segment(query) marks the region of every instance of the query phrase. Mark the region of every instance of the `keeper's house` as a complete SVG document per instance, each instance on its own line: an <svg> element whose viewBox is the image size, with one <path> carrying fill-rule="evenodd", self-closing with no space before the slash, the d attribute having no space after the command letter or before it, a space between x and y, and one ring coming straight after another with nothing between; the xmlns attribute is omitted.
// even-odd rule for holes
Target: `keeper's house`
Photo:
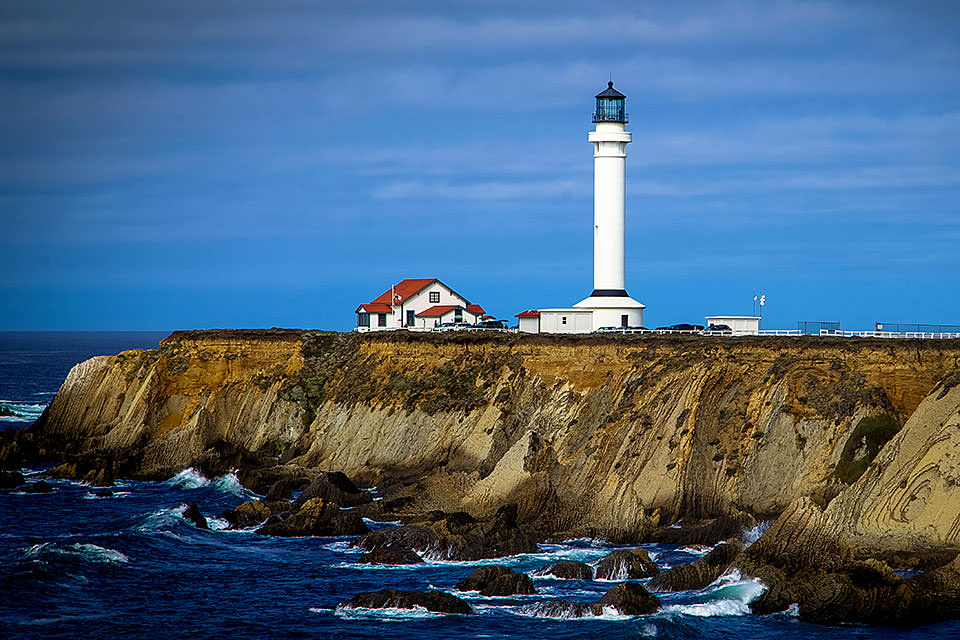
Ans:
<svg viewBox="0 0 960 640"><path fill-rule="evenodd" d="M356 309L357 321L356 331L371 331L410 328L429 329L443 322L466 322L474 325L485 312L480 305L473 304L437 279L406 279L393 286L368 304L362 304Z"/></svg>

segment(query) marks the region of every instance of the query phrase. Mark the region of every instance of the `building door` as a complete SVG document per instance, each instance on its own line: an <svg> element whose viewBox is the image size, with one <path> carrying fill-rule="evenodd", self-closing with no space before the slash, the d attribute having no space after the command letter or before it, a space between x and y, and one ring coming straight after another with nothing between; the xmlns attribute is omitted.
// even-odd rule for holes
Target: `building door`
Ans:
<svg viewBox="0 0 960 640"><path fill-rule="evenodd" d="M625 315L621 315L621 327L625 328L629 326L628 321L628 315L624 314Z"/></svg>
<svg viewBox="0 0 960 640"><path fill-rule="evenodd" d="M415 310L407 310L406 314L407 318L406 326L412 327L415 323Z"/></svg>

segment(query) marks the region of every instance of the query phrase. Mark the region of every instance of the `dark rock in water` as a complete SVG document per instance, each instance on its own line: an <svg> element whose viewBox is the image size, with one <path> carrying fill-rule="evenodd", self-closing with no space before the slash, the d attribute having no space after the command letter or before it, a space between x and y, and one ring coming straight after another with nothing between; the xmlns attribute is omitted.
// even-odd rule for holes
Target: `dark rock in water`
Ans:
<svg viewBox="0 0 960 640"><path fill-rule="evenodd" d="M389 608L411 609L418 606L434 612L457 614L471 614L472 610L467 602L451 594L438 591L402 591L390 589L357 594L348 601L339 606L346 608L368 608L372 609Z"/></svg>
<svg viewBox="0 0 960 640"><path fill-rule="evenodd" d="M742 538L743 532L756 526L758 521L750 515L742 512L735 515L726 515L711 519L688 524L678 527L663 527L653 536L653 540L664 544L691 545L701 544L706 545L713 545L722 540L733 538Z"/></svg>
<svg viewBox="0 0 960 640"><path fill-rule="evenodd" d="M269 501L265 499L244 502L234 509L223 512L219 516L228 522L231 529L240 529L252 527L263 523L271 517L291 510L291 503L284 501Z"/></svg>
<svg viewBox="0 0 960 640"><path fill-rule="evenodd" d="M642 549L616 551L611 553L599 560L596 564L596 579L605 580L621 580L645 578L657 574L659 570L654 562L650 559L647 551Z"/></svg>
<svg viewBox="0 0 960 640"><path fill-rule="evenodd" d="M19 414L10 409L4 405L0 405L0 417L19 417Z"/></svg>
<svg viewBox="0 0 960 640"><path fill-rule="evenodd" d="M589 617L598 617L602 615L604 607L611 607L621 614L630 616L650 614L656 612L660 606L659 599L647 591L641 584L627 582L616 586L607 591L600 599L593 603L584 603L561 600L552 600L527 607L525 610L532 615L563 619Z"/></svg>
<svg viewBox="0 0 960 640"><path fill-rule="evenodd" d="M372 551L362 555L359 560L360 563L377 564L389 564L400 565L417 564L425 562L420 556L410 549L397 545L391 545L386 547Z"/></svg>
<svg viewBox="0 0 960 640"><path fill-rule="evenodd" d="M652 613L658 610L660 605L659 599L647 591L641 584L627 582L616 586L605 593L593 606L598 607L612 607L624 615L642 615Z"/></svg>
<svg viewBox="0 0 960 640"><path fill-rule="evenodd" d="M0 489L11 489L16 488L25 484L24 476L19 472L0 471Z"/></svg>
<svg viewBox="0 0 960 640"><path fill-rule="evenodd" d="M526 613L538 617L544 617L564 619L570 619L588 617L599 615L595 610L595 605L591 603L585 603L562 600L549 600L522 608Z"/></svg>
<svg viewBox="0 0 960 640"><path fill-rule="evenodd" d="M345 507L352 507L371 502L373 497L369 492L360 490L345 474L338 472L321 472L318 477L311 482L297 499L297 504L303 504L312 499L320 498L327 502L332 502Z"/></svg>
<svg viewBox="0 0 960 640"><path fill-rule="evenodd" d="M361 517L355 513L343 512L338 504L327 502L320 498L313 498L300 505L298 509L285 517L273 516L255 533L285 537L314 536L338 536L357 535L369 532Z"/></svg>
<svg viewBox="0 0 960 640"><path fill-rule="evenodd" d="M564 579L569 579L592 580L594 577L593 568L583 562L573 561L559 563L548 565L535 571L533 575L544 576L551 576Z"/></svg>
<svg viewBox="0 0 960 640"><path fill-rule="evenodd" d="M466 578L457 584L456 589L460 591L476 591L485 596L506 596L518 594L532 594L536 592L533 583L530 577L523 573L518 573L507 567L494 565L479 567Z"/></svg>
<svg viewBox="0 0 960 640"><path fill-rule="evenodd" d="M44 480L40 480L38 481L27 485L21 490L24 492L33 494L50 493L54 491L54 487Z"/></svg>
<svg viewBox="0 0 960 640"><path fill-rule="evenodd" d="M693 563L678 565L664 571L653 577L648 586L653 591L677 591L697 589L702 589L709 585L722 575L731 564L744 547L743 543L733 539L719 544L705 556Z"/></svg>
<svg viewBox="0 0 960 640"><path fill-rule="evenodd" d="M205 517L204 517L195 503L184 503L186 507L182 515L200 529L209 529L209 526Z"/></svg>
<svg viewBox="0 0 960 640"><path fill-rule="evenodd" d="M449 560L475 560L500 557L522 553L532 553L538 550L536 538L516 524L516 505L501 508L491 519L479 521L464 513L445 514L441 512L431 512L409 525L376 531L357 540L354 545L370 551L390 545L398 545L415 550L430 558Z"/></svg>
<svg viewBox="0 0 960 640"><path fill-rule="evenodd" d="M98 489L94 492L94 496L100 498L112 498L115 494L110 489L102 488Z"/></svg>

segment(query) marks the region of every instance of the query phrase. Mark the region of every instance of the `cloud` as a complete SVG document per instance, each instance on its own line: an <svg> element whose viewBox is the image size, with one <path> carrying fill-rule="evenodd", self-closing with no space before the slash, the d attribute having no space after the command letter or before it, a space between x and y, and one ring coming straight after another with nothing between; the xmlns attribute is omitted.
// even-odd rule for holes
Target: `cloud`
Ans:
<svg viewBox="0 0 960 640"><path fill-rule="evenodd" d="M373 190L373 197L381 200L416 199L456 199L465 201L488 200L515 200L553 198L583 197L593 192L590 182L579 180L547 180L545 181L513 182L475 182L468 184L453 184L446 182L408 181L397 181L386 184Z"/></svg>

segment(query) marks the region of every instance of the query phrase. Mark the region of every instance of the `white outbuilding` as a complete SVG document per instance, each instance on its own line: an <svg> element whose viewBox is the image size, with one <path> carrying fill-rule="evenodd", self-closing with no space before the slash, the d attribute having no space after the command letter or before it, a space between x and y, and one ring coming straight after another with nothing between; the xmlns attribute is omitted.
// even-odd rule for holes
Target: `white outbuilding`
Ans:
<svg viewBox="0 0 960 640"><path fill-rule="evenodd" d="M761 318L757 316L710 316L706 318L708 325L708 329L711 325L716 326L725 325L730 328L732 335L759 335L759 326Z"/></svg>
<svg viewBox="0 0 960 640"><path fill-rule="evenodd" d="M423 278L419 279L405 279L396 284L369 303L359 305L355 312L357 316L356 331L371 331L407 328L430 328L442 321L475 323L479 317L485 314L482 307L469 301L436 278Z"/></svg>

